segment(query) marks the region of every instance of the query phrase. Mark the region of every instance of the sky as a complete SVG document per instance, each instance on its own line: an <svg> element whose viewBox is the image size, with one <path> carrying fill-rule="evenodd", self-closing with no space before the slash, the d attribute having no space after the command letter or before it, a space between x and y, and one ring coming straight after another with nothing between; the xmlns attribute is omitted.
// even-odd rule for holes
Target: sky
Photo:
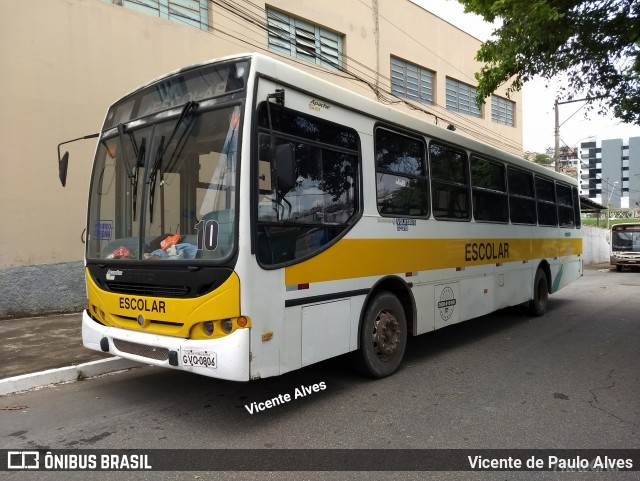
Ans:
<svg viewBox="0 0 640 481"><path fill-rule="evenodd" d="M523 90L523 138L524 150L544 153L547 147L554 147L554 104L557 88L563 84L563 78L552 79L548 88L545 80L538 78L525 84ZM560 146L574 147L594 136L598 140L617 138L627 139L634 136L640 136L640 126L621 123L612 116L603 116L591 111L586 119L582 102L559 105L560 139ZM455 0L410 0L436 15L481 40L487 40L495 27L476 15L465 13L462 5Z"/></svg>

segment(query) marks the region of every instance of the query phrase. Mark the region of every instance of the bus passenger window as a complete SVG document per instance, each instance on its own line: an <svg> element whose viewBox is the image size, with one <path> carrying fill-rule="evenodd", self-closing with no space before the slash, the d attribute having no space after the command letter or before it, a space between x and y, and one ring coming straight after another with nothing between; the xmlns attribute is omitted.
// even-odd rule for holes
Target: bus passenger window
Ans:
<svg viewBox="0 0 640 481"><path fill-rule="evenodd" d="M572 194L571 187L567 185L556 183L556 190L558 210L559 225L562 227L574 227L575 223L574 216L573 198Z"/></svg>
<svg viewBox="0 0 640 481"><path fill-rule="evenodd" d="M377 128L375 134L376 177L377 187L377 200L378 210L381 215L392 216L403 216L426 217L429 211L427 174L425 162L425 147L423 141L381 128Z"/></svg>
<svg viewBox="0 0 640 481"><path fill-rule="evenodd" d="M540 226L557 226L558 222L557 217L555 194L553 181L542 178L536 175L535 180L538 216L538 222Z"/></svg>
<svg viewBox="0 0 640 481"><path fill-rule="evenodd" d="M351 129L276 105L272 106L272 122L276 151L280 145L293 150L292 181L285 189L271 163L271 136L268 132L264 103L260 108L258 116L259 130L257 148L257 258L263 266L282 265L311 255L343 235L353 222L358 211L359 197L357 186L359 158L358 154L357 134ZM280 131L287 136L280 136Z"/></svg>
<svg viewBox="0 0 640 481"><path fill-rule="evenodd" d="M575 227L580 229L581 225L580 204L580 200L577 188L576 187L572 187L572 193L574 209L575 223Z"/></svg>
<svg viewBox="0 0 640 481"><path fill-rule="evenodd" d="M527 172L509 167L508 172L509 198L511 222L517 224L528 224L535 225L537 221L535 194L532 174Z"/></svg>
<svg viewBox="0 0 640 481"><path fill-rule="evenodd" d="M471 155L471 179L473 191L473 208L475 221L507 223L509 219L506 185L506 174L504 165L483 159L475 155Z"/></svg>
<svg viewBox="0 0 640 481"><path fill-rule="evenodd" d="M471 215L469 193L468 162L466 153L432 141L429 148L432 182L432 191L433 213L435 218L443 220L469 220Z"/></svg>

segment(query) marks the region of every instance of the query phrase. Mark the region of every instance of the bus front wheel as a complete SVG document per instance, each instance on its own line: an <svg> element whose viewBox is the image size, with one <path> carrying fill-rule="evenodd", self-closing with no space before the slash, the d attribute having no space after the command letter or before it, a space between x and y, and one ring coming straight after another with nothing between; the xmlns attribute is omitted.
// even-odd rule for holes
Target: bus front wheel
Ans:
<svg viewBox="0 0 640 481"><path fill-rule="evenodd" d="M538 316L542 316L546 313L549 293L548 288L548 283L546 275L542 268L538 268L534 281L533 296L529 304L529 309L532 315Z"/></svg>
<svg viewBox="0 0 640 481"><path fill-rule="evenodd" d="M373 378L384 378L394 373L399 367L402 361L407 342L407 334L406 317L402 305L396 296L389 292L384 291L377 294L367 306L364 315L360 332L360 348L355 354L355 366L362 373Z"/></svg>

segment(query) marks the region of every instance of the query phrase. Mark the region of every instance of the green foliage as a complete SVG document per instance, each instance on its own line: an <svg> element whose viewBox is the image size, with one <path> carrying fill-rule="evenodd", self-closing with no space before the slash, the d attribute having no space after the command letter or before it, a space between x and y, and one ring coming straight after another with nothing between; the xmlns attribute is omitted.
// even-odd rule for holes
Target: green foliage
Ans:
<svg viewBox="0 0 640 481"><path fill-rule="evenodd" d="M611 109L616 117L628 123L640 123L640 0L459 0L465 7L465 11L475 13L492 22L499 18L504 22L494 33L494 37L482 45L476 58L485 64L477 74L479 104L501 85L510 81L508 92L519 91L524 83L538 75L548 79L562 73L567 75L568 85L560 95L561 99L571 99L573 95L591 98L601 97L601 110Z"/></svg>
<svg viewBox="0 0 640 481"><path fill-rule="evenodd" d="M581 220L583 225L598 227L606 229L606 211L603 211L600 218L592 217L584 218ZM610 221L610 226L615 224L632 223L636 223L640 222L640 219L636 218L623 219L619 219L612 218Z"/></svg>
<svg viewBox="0 0 640 481"><path fill-rule="evenodd" d="M526 160L542 165L549 165L552 163L552 159L550 155L539 153L528 153L523 156Z"/></svg>

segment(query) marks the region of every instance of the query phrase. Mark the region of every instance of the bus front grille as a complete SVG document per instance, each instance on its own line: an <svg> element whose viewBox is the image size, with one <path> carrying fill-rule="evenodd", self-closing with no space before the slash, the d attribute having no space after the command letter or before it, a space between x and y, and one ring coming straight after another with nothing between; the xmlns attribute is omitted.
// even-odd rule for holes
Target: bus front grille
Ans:
<svg viewBox="0 0 640 481"><path fill-rule="evenodd" d="M175 298L188 297L190 293L188 286L164 285L158 285L134 283L114 282L107 282L108 289L113 292L125 294L144 296L171 297Z"/></svg>
<svg viewBox="0 0 640 481"><path fill-rule="evenodd" d="M122 352L160 361L164 361L168 360L168 354L169 350L166 348L150 346L119 339L113 339L113 342L116 348Z"/></svg>

